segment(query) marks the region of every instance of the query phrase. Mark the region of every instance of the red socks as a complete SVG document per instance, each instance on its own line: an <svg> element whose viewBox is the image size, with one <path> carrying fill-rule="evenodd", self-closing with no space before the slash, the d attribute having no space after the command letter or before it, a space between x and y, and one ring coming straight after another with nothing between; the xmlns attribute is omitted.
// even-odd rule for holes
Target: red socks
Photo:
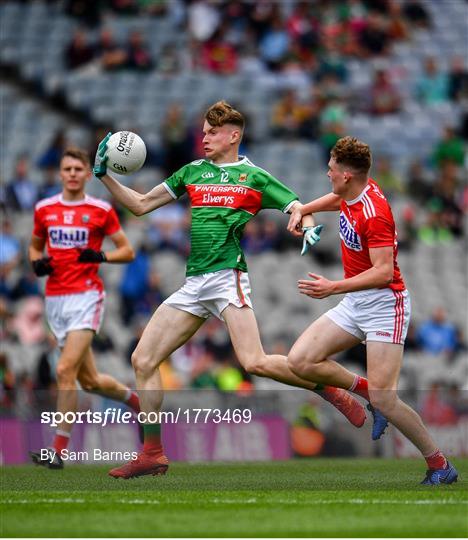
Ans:
<svg viewBox="0 0 468 540"><path fill-rule="evenodd" d="M352 385L349 389L349 391L353 392L361 397L362 397L368 401L370 401L368 390L368 382L366 378L356 375Z"/></svg>
<svg viewBox="0 0 468 540"><path fill-rule="evenodd" d="M57 430L54 439L52 447L58 454L60 457L62 450L63 450L67 448L70 440L70 433L61 430Z"/></svg>
<svg viewBox="0 0 468 540"><path fill-rule="evenodd" d="M429 469L442 469L446 468L447 464L447 460L440 450L437 449L435 452L428 456L424 456Z"/></svg>
<svg viewBox="0 0 468 540"><path fill-rule="evenodd" d="M124 400L135 413L139 413L140 411L140 405L139 398L136 392L132 391L129 388L127 391L128 396L126 396L125 400Z"/></svg>

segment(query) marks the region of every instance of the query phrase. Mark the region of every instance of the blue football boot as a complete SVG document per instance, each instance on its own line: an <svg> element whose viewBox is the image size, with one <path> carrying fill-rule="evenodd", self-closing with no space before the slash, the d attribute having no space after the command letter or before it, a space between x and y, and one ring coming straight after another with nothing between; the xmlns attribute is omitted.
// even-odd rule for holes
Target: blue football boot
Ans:
<svg viewBox="0 0 468 540"><path fill-rule="evenodd" d="M458 477L458 473L454 466L449 462L447 460L447 466L443 469L430 469L426 471L426 475L424 479L421 483L423 485L432 485L449 484L457 482Z"/></svg>
<svg viewBox="0 0 468 540"><path fill-rule="evenodd" d="M388 422L386 418L379 410L375 408L369 403L367 406L367 408L371 413L373 417L372 440L377 440L383 435L385 431L388 426Z"/></svg>

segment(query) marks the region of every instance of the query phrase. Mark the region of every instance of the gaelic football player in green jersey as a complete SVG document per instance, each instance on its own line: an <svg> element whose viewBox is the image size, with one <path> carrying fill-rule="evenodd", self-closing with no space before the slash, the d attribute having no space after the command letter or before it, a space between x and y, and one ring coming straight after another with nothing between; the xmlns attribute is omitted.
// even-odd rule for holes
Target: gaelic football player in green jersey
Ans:
<svg viewBox="0 0 468 540"><path fill-rule="evenodd" d="M206 158L189 163L145 195L124 186L106 172L106 144L110 134L100 144L96 158L94 172L118 201L136 215L141 216L177 199L185 194L189 196L192 209L191 252L187 262L187 277L183 286L158 307L148 324L132 356L142 412L148 413L159 412L163 397L159 365L195 334L209 316L214 315L225 322L237 357L244 369L254 375L268 377L287 384L316 391L345 415L355 426L360 427L365 422L365 412L359 402L344 390L327 386L318 386L297 376L289 369L286 356L268 355L264 352L250 298L250 286L245 259L240 242L245 224L263 208L277 209L286 213L301 205L296 194L266 171L254 165L247 157L237 155L244 128L244 116L222 100L210 107L205 115L203 144ZM163 452L160 435L160 425L147 423L144 427L144 447L138 458L110 472L113 477L128 478L149 474L165 474L169 463ZM305 216L301 224L305 228L303 249L319 240L320 226L314 227L313 216Z"/></svg>

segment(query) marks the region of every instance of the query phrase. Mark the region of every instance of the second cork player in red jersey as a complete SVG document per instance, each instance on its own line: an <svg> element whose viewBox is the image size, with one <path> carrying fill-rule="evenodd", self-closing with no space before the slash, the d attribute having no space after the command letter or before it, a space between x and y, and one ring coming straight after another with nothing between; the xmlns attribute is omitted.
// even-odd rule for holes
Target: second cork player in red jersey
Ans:
<svg viewBox="0 0 468 540"><path fill-rule="evenodd" d="M97 371L91 346L94 335L99 329L103 318L105 293L102 281L98 274L98 268L100 263L125 263L133 260L134 252L127 237L121 228L117 214L109 203L85 194L85 186L92 176L88 154L77 148L68 148L63 154L60 165L60 176L63 188L61 194L37 202L34 214L34 226L29 248L29 257L37 277L47 276L45 291L45 303L47 320L61 350L56 372L58 389L57 411L64 413L77 411L77 380L85 391L94 392L119 401L125 402L137 413L140 409L137 394L111 376ZM34 462L52 469L63 468L62 452L68 447L72 424L64 421L58 427L53 442L46 452L31 452L31 457ZM101 248L105 236L109 236L116 249L104 252ZM43 255L47 248L47 256Z"/></svg>
<svg viewBox="0 0 468 540"><path fill-rule="evenodd" d="M374 418L373 439L378 438L383 431L387 419L420 450L426 461L428 470L422 483L427 485L448 484L457 481L458 473L438 448L417 413L398 397L397 390L404 345L410 317L410 299L397 263L397 234L390 206L377 183L368 176L371 165L371 153L368 145L352 137L344 137L338 141L332 150L328 166L328 174L333 192L298 208L291 216L288 227L292 232L296 229L304 213L314 213L324 211L340 211L339 226L344 274L344 280L332 281L318 274L310 273L310 279L300 280L298 286L301 293L315 299L320 299L336 294L346 294L341 302L310 325L294 344L288 356L288 363L292 371L304 379L347 389L367 399ZM356 345L363 341L367 344L367 379L353 374L329 357Z"/></svg>

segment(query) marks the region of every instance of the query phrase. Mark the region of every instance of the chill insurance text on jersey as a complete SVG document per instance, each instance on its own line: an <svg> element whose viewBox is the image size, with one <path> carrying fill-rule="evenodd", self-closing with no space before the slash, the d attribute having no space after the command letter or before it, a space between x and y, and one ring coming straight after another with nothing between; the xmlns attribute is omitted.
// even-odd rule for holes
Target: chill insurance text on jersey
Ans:
<svg viewBox="0 0 468 540"><path fill-rule="evenodd" d="M57 295L81 293L90 290L103 290L103 285L98 273L98 264L85 264L77 262L78 257L81 249L88 248L99 251L105 236L113 234L120 230L119 220L112 206L105 201L86 195L82 201L71 202L63 200L61 194L41 201L36 205L34 217L34 235L46 240L48 254L52 259L53 272L48 278L46 284L46 295Z"/></svg>

